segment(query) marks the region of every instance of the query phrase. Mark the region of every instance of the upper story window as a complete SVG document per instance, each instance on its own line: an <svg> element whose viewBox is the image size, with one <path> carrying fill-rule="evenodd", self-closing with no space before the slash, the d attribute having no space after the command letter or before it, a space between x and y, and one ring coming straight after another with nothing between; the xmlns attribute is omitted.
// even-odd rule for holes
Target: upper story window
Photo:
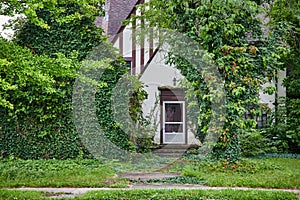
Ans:
<svg viewBox="0 0 300 200"><path fill-rule="evenodd" d="M124 57L125 63L126 61L125 67L129 69L129 72L127 73L132 74L132 58L130 57Z"/></svg>

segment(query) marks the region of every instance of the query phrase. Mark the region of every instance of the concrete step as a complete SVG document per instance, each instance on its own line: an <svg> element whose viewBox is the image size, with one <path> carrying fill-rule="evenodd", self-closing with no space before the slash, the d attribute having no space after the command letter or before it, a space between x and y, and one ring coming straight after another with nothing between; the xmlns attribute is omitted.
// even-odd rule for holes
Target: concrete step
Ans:
<svg viewBox="0 0 300 200"><path fill-rule="evenodd" d="M157 152L153 152L154 155L162 157L182 157L183 155L183 153L167 153Z"/></svg>
<svg viewBox="0 0 300 200"><path fill-rule="evenodd" d="M173 157L180 157L192 146L188 145L177 145L171 144L173 145L160 145L160 148L156 149L155 149L151 152L154 152L152 153L158 156Z"/></svg>
<svg viewBox="0 0 300 200"><path fill-rule="evenodd" d="M163 148L159 149L153 150L153 152L166 153L183 153L188 149L176 149L166 148Z"/></svg>
<svg viewBox="0 0 300 200"><path fill-rule="evenodd" d="M155 155L159 156L174 157L180 157L189 149L195 147L195 145L191 145L181 144L177 145L173 144L167 144L163 145L160 145L159 148L153 150L152 153Z"/></svg>
<svg viewBox="0 0 300 200"><path fill-rule="evenodd" d="M165 149L187 149L191 147L191 145L181 144L175 145L177 144L168 144L164 145L160 145L161 150L162 148Z"/></svg>

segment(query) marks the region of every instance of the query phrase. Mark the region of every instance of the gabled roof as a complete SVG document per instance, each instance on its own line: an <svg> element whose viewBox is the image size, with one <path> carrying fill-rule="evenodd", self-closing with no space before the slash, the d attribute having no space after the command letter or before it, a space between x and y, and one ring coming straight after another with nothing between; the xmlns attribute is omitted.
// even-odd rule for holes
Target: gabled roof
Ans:
<svg viewBox="0 0 300 200"><path fill-rule="evenodd" d="M106 0L106 3L105 8L106 12L105 17L101 17L96 20L96 25L102 27L107 35L113 36L116 35L121 28L122 26L122 21L123 21L128 18L128 17L132 12L133 9L139 0Z"/></svg>

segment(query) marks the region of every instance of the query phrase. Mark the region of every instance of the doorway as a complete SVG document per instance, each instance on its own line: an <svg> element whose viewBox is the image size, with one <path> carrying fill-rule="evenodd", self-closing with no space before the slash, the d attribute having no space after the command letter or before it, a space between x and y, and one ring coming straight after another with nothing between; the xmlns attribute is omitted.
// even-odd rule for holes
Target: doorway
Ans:
<svg viewBox="0 0 300 200"><path fill-rule="evenodd" d="M163 144L184 144L186 143L185 128L185 102L183 101L164 101L163 104L163 134L162 136L163 140Z"/></svg>
<svg viewBox="0 0 300 200"><path fill-rule="evenodd" d="M160 89L161 95L160 102L161 100L161 144L187 144L186 127L186 107L184 98L184 94L183 90L179 89Z"/></svg>

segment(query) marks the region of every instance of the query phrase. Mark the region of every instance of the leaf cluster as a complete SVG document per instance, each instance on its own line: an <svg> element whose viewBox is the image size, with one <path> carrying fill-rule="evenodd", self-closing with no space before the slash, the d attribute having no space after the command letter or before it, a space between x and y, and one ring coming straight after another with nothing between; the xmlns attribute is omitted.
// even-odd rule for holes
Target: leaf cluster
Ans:
<svg viewBox="0 0 300 200"><path fill-rule="evenodd" d="M154 27L161 29L165 28L177 31L190 38L203 48L206 53L210 55L211 63L207 62L203 56L195 58L198 54L194 52L194 58L186 57L187 54L178 55L175 50L180 41L176 42L170 44L168 64L175 65L190 83L199 104L199 116L198 120L199 130L197 137L202 140L209 129L211 117L215 115L211 102L216 97L209 93L212 92L207 88L211 88L210 83L201 75L211 72L201 65L215 65L222 79L225 92L226 101L219 109L226 109L224 125L222 130L217 131L213 128L220 136L219 141L214 150L216 157L227 159L228 158L235 160L241 156L238 139L239 132L243 129L255 128L256 122L250 119L242 118L246 112L250 112L252 116L260 116L260 111L259 98L258 94L262 84L272 80L276 71L283 68L283 58L288 56L289 52L284 39L285 28L277 24L271 32L266 26L266 9L258 5L253 1L246 1L228 0L224 1L216 0L193 0L183 1L171 0L166 2L162 2L157 0L153 0L140 6L141 11L143 12L143 16L134 16L131 20L144 20L148 22L140 28ZM192 60L202 60L202 62L192 63L188 61ZM186 52L191 48L185 48ZM172 41L176 41L175 37Z"/></svg>
<svg viewBox="0 0 300 200"><path fill-rule="evenodd" d="M95 19L98 14L97 12L93 17L89 16L83 16L77 19L77 18L70 21L58 22L52 15L49 9L44 8L42 9L36 10L37 17L46 23L50 26L47 30L35 24L31 21L24 19L19 19L17 24L14 25L15 32L14 37L14 41L18 44L30 48L33 54L43 55L43 53L52 57L59 52L68 57L71 56L73 51L77 51L79 61L83 60L94 47L107 39L102 33L102 29L96 26ZM65 12L61 14L61 17L66 18L70 15L73 15L81 10L81 6L74 4L58 5L57 7L65 10Z"/></svg>
<svg viewBox="0 0 300 200"><path fill-rule="evenodd" d="M5 0L1 1L0 8L0 15L6 15L11 16L20 15L25 16L29 20L36 25L44 28L48 28L50 27L45 20L39 17L37 11L41 9L47 9L50 13L51 17L58 22L70 22L75 19L79 19L83 17L94 18L95 14L99 14L102 8L101 6L105 1L86 0L88 1L67 0L69 1L47 0L41 1L33 0L35 1L29 0L24 1L10 0ZM62 5L69 5L72 4L79 7L80 9L74 13L68 13L66 8L62 7Z"/></svg>

